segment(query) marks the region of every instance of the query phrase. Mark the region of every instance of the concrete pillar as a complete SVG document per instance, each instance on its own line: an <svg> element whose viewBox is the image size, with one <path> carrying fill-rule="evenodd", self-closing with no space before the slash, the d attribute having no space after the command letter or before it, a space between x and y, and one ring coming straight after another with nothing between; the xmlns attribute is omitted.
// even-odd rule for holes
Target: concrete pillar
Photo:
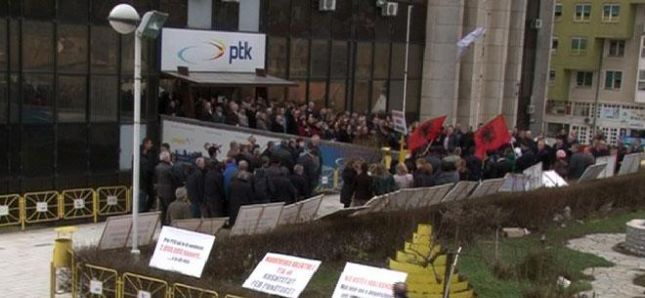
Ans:
<svg viewBox="0 0 645 298"><path fill-rule="evenodd" d="M521 79L522 62L524 46L524 36L526 20L526 16L527 0L513 0L512 3L510 18L510 29L508 41L508 48L503 95L503 100L502 111L507 121L508 127L513 127L517 122L519 87Z"/></svg>
<svg viewBox="0 0 645 298"><path fill-rule="evenodd" d="M187 22L189 28L206 29L212 29L212 6L213 0L188 0L188 18Z"/></svg>
<svg viewBox="0 0 645 298"><path fill-rule="evenodd" d="M534 74L533 79L533 87L531 100L531 104L535 112L531 115L530 128L532 131L537 132L545 130L544 123L544 116L547 97L548 76L551 56L551 38L553 31L554 14L555 0L541 0L540 5L540 18L543 22L543 26L538 32ZM561 46L566 46L566 43L562 43Z"/></svg>
<svg viewBox="0 0 645 298"><path fill-rule="evenodd" d="M459 72L456 42L461 38L462 32L463 0L429 0L427 8L426 40L424 60L420 112L420 120L448 115L448 121L453 123L456 116L457 86Z"/></svg>

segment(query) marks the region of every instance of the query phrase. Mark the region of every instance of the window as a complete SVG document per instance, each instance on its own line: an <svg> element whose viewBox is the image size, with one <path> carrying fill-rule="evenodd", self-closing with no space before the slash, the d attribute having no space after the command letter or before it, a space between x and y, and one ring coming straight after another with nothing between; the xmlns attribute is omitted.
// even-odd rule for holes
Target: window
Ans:
<svg viewBox="0 0 645 298"><path fill-rule="evenodd" d="M604 4L603 7L602 21L605 22L617 22L619 19L620 9L620 5L618 4Z"/></svg>
<svg viewBox="0 0 645 298"><path fill-rule="evenodd" d="M373 75L375 79L387 79L389 71L389 67L390 43L375 43L374 64L374 73Z"/></svg>
<svg viewBox="0 0 645 298"><path fill-rule="evenodd" d="M363 81L355 80L354 85L352 107L353 112L363 113L367 113L368 111L369 92L370 84L368 81Z"/></svg>
<svg viewBox="0 0 645 298"><path fill-rule="evenodd" d="M613 57L622 57L624 56L625 46L625 41L623 40L610 40L609 43L609 51L608 56Z"/></svg>
<svg viewBox="0 0 645 298"><path fill-rule="evenodd" d="M23 101L22 108L22 119L23 123L46 123L52 121L52 101L53 79L53 75L37 74L29 74L23 76L23 90L22 97Z"/></svg>
<svg viewBox="0 0 645 298"><path fill-rule="evenodd" d="M309 41L306 39L295 39L295 38L291 40L291 49L290 70L289 74L290 78L301 77L306 77L308 72L309 52Z"/></svg>
<svg viewBox="0 0 645 298"><path fill-rule="evenodd" d="M89 153L90 169L93 173L114 173L118 168L119 163L118 159L119 145L119 127L111 124L93 124L90 129L89 141L90 155Z"/></svg>
<svg viewBox="0 0 645 298"><path fill-rule="evenodd" d="M356 67L355 76L358 78L363 78L368 79L371 73L372 57L372 43L362 42L361 43L357 43L356 50L357 51L356 56Z"/></svg>
<svg viewBox="0 0 645 298"><path fill-rule="evenodd" d="M639 70L638 85L638 90L641 91L645 91L645 70Z"/></svg>
<svg viewBox="0 0 645 298"><path fill-rule="evenodd" d="M346 86L345 81L331 81L329 88L329 107L335 112L341 112L346 110Z"/></svg>
<svg viewBox="0 0 645 298"><path fill-rule="evenodd" d="M62 75L58 76L57 95L56 101L57 105L57 118L59 122L85 122L86 108L86 76L66 76ZM115 88L115 85L110 87Z"/></svg>
<svg viewBox="0 0 645 298"><path fill-rule="evenodd" d="M558 37L553 36L552 41L551 49L552 53L555 53L557 50L559 46L559 41Z"/></svg>
<svg viewBox="0 0 645 298"><path fill-rule="evenodd" d="M314 102L317 108L326 107L326 81L310 81L309 84L309 101Z"/></svg>
<svg viewBox="0 0 645 298"><path fill-rule="evenodd" d="M88 31L87 26L75 25L59 25L58 29L57 54L58 52L57 60L58 70L64 72L87 72L87 39ZM114 44L113 44L107 47L114 48Z"/></svg>
<svg viewBox="0 0 645 298"><path fill-rule="evenodd" d="M329 63L329 46L327 40L313 40L312 43L312 49L311 68L311 76L319 78L326 78L328 73Z"/></svg>
<svg viewBox="0 0 645 298"><path fill-rule="evenodd" d="M95 122L113 122L117 121L118 81L116 76L92 76L90 82L90 121Z"/></svg>
<svg viewBox="0 0 645 298"><path fill-rule="evenodd" d="M574 21L588 21L590 20L591 10L591 4L578 4L577 3L574 17Z"/></svg>
<svg viewBox="0 0 645 298"><path fill-rule="evenodd" d="M563 7L561 3L557 3L555 6L554 11L554 16L556 21L560 19L562 15L563 9Z"/></svg>
<svg viewBox="0 0 645 298"><path fill-rule="evenodd" d="M87 153L87 131L86 126L75 124L62 124L58 126L57 139L57 152L56 156L57 160L57 172L61 175L78 175L85 172L88 160Z"/></svg>
<svg viewBox="0 0 645 298"><path fill-rule="evenodd" d="M347 42L343 41L332 41L331 71L331 77L340 78L347 76L348 66L348 57L347 59L348 51L348 46Z"/></svg>
<svg viewBox="0 0 645 298"><path fill-rule="evenodd" d="M574 55L581 55L585 53L586 52L587 44L587 40L586 38L578 37L573 37L571 41L571 54Z"/></svg>
<svg viewBox="0 0 645 298"><path fill-rule="evenodd" d="M577 72L576 75L576 86L578 87L587 88L592 87L593 81L593 72Z"/></svg>
<svg viewBox="0 0 645 298"><path fill-rule="evenodd" d="M616 89L620 89L622 85L622 72L620 71L606 71L605 82L605 89L612 90Z"/></svg>
<svg viewBox="0 0 645 298"><path fill-rule="evenodd" d="M274 75L280 77L286 77L287 65L287 39L280 37L273 37L269 36L268 39L268 70L269 74Z"/></svg>
<svg viewBox="0 0 645 298"><path fill-rule="evenodd" d="M94 73L117 73L117 59L118 49L113 45L118 44L118 35L114 30L107 26L93 26L91 29L91 38L90 42L91 52L91 71Z"/></svg>
<svg viewBox="0 0 645 298"><path fill-rule="evenodd" d="M52 22L23 21L22 26L22 54L23 70L31 70L40 71L51 70L53 65L54 48L53 47L53 26Z"/></svg>
<svg viewBox="0 0 645 298"><path fill-rule="evenodd" d="M550 84L554 84L556 77L556 72L554 70L550 70L549 75L549 82Z"/></svg>

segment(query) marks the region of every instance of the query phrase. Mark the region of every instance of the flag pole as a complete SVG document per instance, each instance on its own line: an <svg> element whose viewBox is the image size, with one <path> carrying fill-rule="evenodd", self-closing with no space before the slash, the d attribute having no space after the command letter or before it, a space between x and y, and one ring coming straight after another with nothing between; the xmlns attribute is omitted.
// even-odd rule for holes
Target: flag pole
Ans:
<svg viewBox="0 0 645 298"><path fill-rule="evenodd" d="M407 10L407 18L406 37L405 52L404 73L403 84L404 84L403 88L402 101L402 111L405 116L406 110L407 85L408 77L408 73L409 61L408 63L409 55L410 29L411 25L411 19L412 5L408 5ZM402 135L400 143L399 158L399 163L403 163L405 159L404 142L404 136Z"/></svg>

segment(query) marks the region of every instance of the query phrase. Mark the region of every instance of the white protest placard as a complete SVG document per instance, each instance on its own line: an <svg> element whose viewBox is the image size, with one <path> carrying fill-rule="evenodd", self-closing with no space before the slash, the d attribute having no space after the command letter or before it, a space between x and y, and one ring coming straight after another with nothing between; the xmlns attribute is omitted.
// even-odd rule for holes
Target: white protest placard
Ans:
<svg viewBox="0 0 645 298"><path fill-rule="evenodd" d="M461 200L466 199L469 195L479 184L478 182L470 181L460 181L451 189L443 199L442 202L458 201Z"/></svg>
<svg viewBox="0 0 645 298"><path fill-rule="evenodd" d="M116 206L118 204L118 200L117 196L112 195L108 195L110 196L107 196L107 205L110 206Z"/></svg>
<svg viewBox="0 0 645 298"><path fill-rule="evenodd" d="M36 205L36 212L47 212L48 207L48 203L46 202L37 202Z"/></svg>
<svg viewBox="0 0 645 298"><path fill-rule="evenodd" d="M539 163L532 166L523 171L523 174L527 177L528 181L527 191L538 189L543 186L542 185L542 180L543 164L544 163L540 162Z"/></svg>
<svg viewBox="0 0 645 298"><path fill-rule="evenodd" d="M89 290L90 294L99 295L103 295L103 283L100 281L92 279L91 281L90 279Z"/></svg>
<svg viewBox="0 0 645 298"><path fill-rule="evenodd" d="M405 282L407 278L407 273L400 272L357 264L351 263L347 263L341 275L334 292L332 298L345 298L349 297L372 298L370 297L379 298L392 297L393 284L400 282Z"/></svg>
<svg viewBox="0 0 645 298"><path fill-rule="evenodd" d="M137 298L152 298L152 294L150 292L142 290L139 290L137 293Z"/></svg>
<svg viewBox="0 0 645 298"><path fill-rule="evenodd" d="M257 265L255 269L243 285L243 287L252 290L282 297L294 298L298 297L305 288L314 274L318 269L321 263L320 261L273 253L267 253L261 262Z"/></svg>
<svg viewBox="0 0 645 298"><path fill-rule="evenodd" d="M625 155L621 164L620 167L618 174L620 176L634 173L638 172L640 166L641 156L639 153L631 153L633 154L629 154Z"/></svg>
<svg viewBox="0 0 645 298"><path fill-rule="evenodd" d="M107 218L99 243L99 249L110 249L123 248L131 245L131 239L130 235L132 227L132 215L123 215L121 216L112 216ZM144 246L150 244L154 235L156 228L160 225L159 220L160 212L151 212L149 213L143 213L139 214L139 245ZM155 228L150 229L151 226Z"/></svg>
<svg viewBox="0 0 645 298"><path fill-rule="evenodd" d="M276 203L257 205L246 205L241 207L231 232L231 236L242 235L249 235L262 233L270 231L278 225L284 204L284 202Z"/></svg>
<svg viewBox="0 0 645 298"><path fill-rule="evenodd" d="M9 207L6 205L0 205L0 216L5 216L9 215Z"/></svg>
<svg viewBox="0 0 645 298"><path fill-rule="evenodd" d="M392 110L391 115L392 115L392 119L394 126L394 130L403 134L407 134L407 125L403 111L396 110Z"/></svg>
<svg viewBox="0 0 645 298"><path fill-rule="evenodd" d="M138 238L139 245L143 246L148 245L152 242L155 232L160 226L160 212L150 212L148 213L143 213L139 214L138 221L138 227L139 229L138 234ZM131 242L133 238L128 236L126 246L128 247L132 246ZM131 218L131 214L129 217Z"/></svg>
<svg viewBox="0 0 645 298"><path fill-rule="evenodd" d="M598 179L600 175L606 168L606 164L596 164L590 166L584 171L582 175L578 180L578 182L582 182L587 181Z"/></svg>
<svg viewBox="0 0 645 298"><path fill-rule="evenodd" d="M200 278L204 267L209 257L215 238L214 236L166 226L162 228L154 253L148 266L163 270L177 272L182 274Z"/></svg>
<svg viewBox="0 0 645 298"><path fill-rule="evenodd" d="M561 187L568 186L568 183L558 174L554 171L553 170L549 171L543 172L543 185L548 188Z"/></svg>
<svg viewBox="0 0 645 298"><path fill-rule="evenodd" d="M176 220L172 222L172 226L180 229L192 231L207 234L214 235L222 229L224 225L228 222L229 217L224 217L220 218L202 218L188 219Z"/></svg>
<svg viewBox="0 0 645 298"><path fill-rule="evenodd" d="M607 165L604 171L600 174L598 178L609 178L614 176L615 171L616 167L617 157L616 155L610 155L612 156L607 156L597 157L596 159L596 163L594 164L603 164L603 163Z"/></svg>
<svg viewBox="0 0 645 298"><path fill-rule="evenodd" d="M73 201L73 205L74 209L81 209L85 208L85 203L84 199L74 199Z"/></svg>

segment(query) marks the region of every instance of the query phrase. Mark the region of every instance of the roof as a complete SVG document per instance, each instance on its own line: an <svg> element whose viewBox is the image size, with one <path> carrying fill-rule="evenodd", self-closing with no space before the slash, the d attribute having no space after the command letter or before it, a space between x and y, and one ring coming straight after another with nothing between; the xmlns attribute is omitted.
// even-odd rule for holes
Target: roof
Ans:
<svg viewBox="0 0 645 298"><path fill-rule="evenodd" d="M227 87L242 86L291 86L296 85L296 83L276 77L268 75L264 76L259 76L254 73L242 73L220 72L191 72L186 76L174 71L165 71L164 74L200 85L213 86L223 86Z"/></svg>

